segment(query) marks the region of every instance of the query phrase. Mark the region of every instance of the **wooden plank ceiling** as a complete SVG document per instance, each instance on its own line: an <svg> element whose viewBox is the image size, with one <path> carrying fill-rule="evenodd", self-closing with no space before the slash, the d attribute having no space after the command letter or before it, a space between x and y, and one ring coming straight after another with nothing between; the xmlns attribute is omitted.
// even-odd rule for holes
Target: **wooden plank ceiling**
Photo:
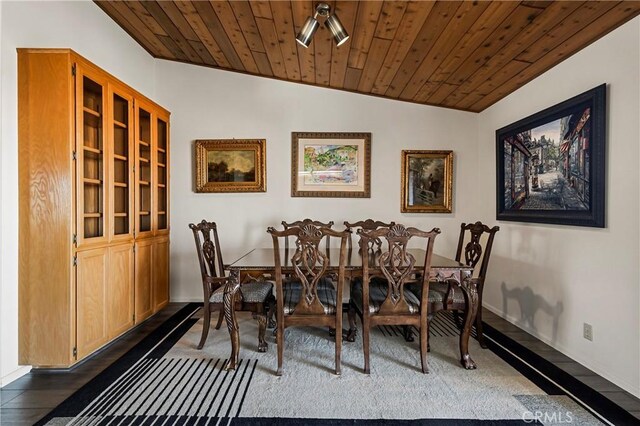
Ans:
<svg viewBox="0 0 640 426"><path fill-rule="evenodd" d="M640 13L640 1L327 1L352 37L337 49L328 30L322 24L308 49L295 43L295 36L318 2L302 1L106 1L97 0L97 4L154 57L296 82L351 91L411 102L479 112Z"/></svg>

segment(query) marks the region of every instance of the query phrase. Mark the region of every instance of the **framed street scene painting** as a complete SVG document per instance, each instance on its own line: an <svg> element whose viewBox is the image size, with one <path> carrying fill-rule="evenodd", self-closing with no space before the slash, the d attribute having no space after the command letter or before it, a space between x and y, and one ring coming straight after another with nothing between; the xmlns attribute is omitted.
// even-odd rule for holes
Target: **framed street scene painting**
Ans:
<svg viewBox="0 0 640 426"><path fill-rule="evenodd" d="M195 140L195 146L196 192L204 193L223 192L266 192L266 151L264 139L225 139L223 140Z"/></svg>
<svg viewBox="0 0 640 426"><path fill-rule="evenodd" d="M415 150L402 150L401 184L401 213L451 213L452 209L453 155L453 151Z"/></svg>
<svg viewBox="0 0 640 426"><path fill-rule="evenodd" d="M292 132L292 156L291 193L293 197L329 197L370 198L371 133L316 133Z"/></svg>
<svg viewBox="0 0 640 426"><path fill-rule="evenodd" d="M504 220L597 227L605 227L605 184L606 84L595 88L496 131L497 175L497 220Z"/></svg>

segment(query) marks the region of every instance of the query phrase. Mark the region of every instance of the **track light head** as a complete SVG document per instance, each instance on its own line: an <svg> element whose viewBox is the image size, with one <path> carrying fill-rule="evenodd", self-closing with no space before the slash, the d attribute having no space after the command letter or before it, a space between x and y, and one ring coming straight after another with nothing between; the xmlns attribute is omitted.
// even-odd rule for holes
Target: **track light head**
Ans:
<svg viewBox="0 0 640 426"><path fill-rule="evenodd" d="M308 18L300 31L296 36L296 41L307 49L310 44L311 40L320 25L316 17L321 16L325 18L325 25L331 32L338 47L343 44L348 40L349 36L336 14L331 14L330 6L325 3L318 3L313 17Z"/></svg>

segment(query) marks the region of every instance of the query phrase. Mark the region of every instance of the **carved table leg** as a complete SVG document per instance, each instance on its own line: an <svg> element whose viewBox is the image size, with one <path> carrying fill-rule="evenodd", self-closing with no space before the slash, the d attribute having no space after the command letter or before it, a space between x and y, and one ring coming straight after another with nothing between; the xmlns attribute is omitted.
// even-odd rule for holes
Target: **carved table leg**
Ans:
<svg viewBox="0 0 640 426"><path fill-rule="evenodd" d="M238 361L239 347L239 330L235 312L235 297L240 287L239 271L235 270L231 270L223 295L223 307L226 321L231 340L231 347L232 345L231 355L227 364L224 370L235 370Z"/></svg>
<svg viewBox="0 0 640 426"><path fill-rule="evenodd" d="M267 326L267 316L263 313L259 313L261 314L257 314L257 319L259 327L259 332L258 337L259 341L258 346L258 352L267 352L268 348L268 344L266 342L265 337L265 333Z"/></svg>
<svg viewBox="0 0 640 426"><path fill-rule="evenodd" d="M478 306L478 300L477 285L476 281L467 276L460 286L463 292L465 298L466 306L463 329L460 335L460 361L465 369L474 369L477 367L475 363L469 355L468 346L472 323L475 318Z"/></svg>

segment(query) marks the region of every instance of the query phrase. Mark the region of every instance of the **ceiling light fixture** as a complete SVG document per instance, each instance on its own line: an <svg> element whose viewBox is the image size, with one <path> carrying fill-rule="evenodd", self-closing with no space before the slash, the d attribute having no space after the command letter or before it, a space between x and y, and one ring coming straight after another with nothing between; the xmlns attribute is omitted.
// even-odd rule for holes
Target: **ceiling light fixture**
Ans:
<svg viewBox="0 0 640 426"><path fill-rule="evenodd" d="M325 3L320 3L316 5L316 10L313 17L309 17L296 37L297 42L306 48L308 48L313 36L319 27L320 24L316 18L319 16L325 17L325 25L332 33L337 46L340 46L348 40L349 36L336 14L331 14L330 6Z"/></svg>

